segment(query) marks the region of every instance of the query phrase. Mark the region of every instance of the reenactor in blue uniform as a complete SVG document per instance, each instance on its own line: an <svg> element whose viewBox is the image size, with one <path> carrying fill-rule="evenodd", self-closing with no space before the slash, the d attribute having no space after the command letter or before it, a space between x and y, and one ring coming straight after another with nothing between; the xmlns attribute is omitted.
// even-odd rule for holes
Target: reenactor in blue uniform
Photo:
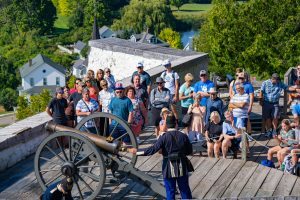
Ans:
<svg viewBox="0 0 300 200"><path fill-rule="evenodd" d="M166 115L166 124L168 129L165 133L161 135L153 146L146 149L137 151L138 150L134 148L128 149L128 152L146 156L148 155L152 155L161 150L163 157L162 170L167 197L168 200L172 200L175 199L176 187L176 182L177 182L180 192L182 199L192 199L191 191L189 185L189 178L188 173L194 170L192 165L190 161L188 160L187 155L192 154L192 145L189 140L187 135L175 129L176 125L176 119L173 114Z"/></svg>
<svg viewBox="0 0 300 200"><path fill-rule="evenodd" d="M42 195L40 198L42 200L63 200L61 199L68 200L73 200L71 193L73 185L73 180L70 178L65 177L62 181L61 181L51 184L47 189Z"/></svg>

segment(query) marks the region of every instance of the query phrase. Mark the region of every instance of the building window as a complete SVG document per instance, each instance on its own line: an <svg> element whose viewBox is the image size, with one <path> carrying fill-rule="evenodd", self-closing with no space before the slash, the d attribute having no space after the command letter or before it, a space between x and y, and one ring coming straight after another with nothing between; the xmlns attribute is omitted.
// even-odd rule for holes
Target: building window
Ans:
<svg viewBox="0 0 300 200"><path fill-rule="evenodd" d="M43 78L43 85L46 86L47 84L47 78Z"/></svg>
<svg viewBox="0 0 300 200"><path fill-rule="evenodd" d="M60 77L56 77L56 86L60 86Z"/></svg>
<svg viewBox="0 0 300 200"><path fill-rule="evenodd" d="M45 73L46 73L46 70L44 68L42 72Z"/></svg>
<svg viewBox="0 0 300 200"><path fill-rule="evenodd" d="M33 87L34 85L34 78L30 78L30 86Z"/></svg>

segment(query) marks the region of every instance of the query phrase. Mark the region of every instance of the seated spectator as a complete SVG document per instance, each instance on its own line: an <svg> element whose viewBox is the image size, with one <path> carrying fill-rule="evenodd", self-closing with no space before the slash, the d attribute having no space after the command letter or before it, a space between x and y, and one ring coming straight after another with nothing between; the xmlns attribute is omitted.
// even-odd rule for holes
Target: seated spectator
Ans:
<svg viewBox="0 0 300 200"><path fill-rule="evenodd" d="M220 117L222 118L223 116L223 103L222 99L217 96L217 92L215 88L210 88L209 92L210 96L210 98L208 98L206 108L205 123L206 125L209 121L210 116L212 112L217 111Z"/></svg>
<svg viewBox="0 0 300 200"><path fill-rule="evenodd" d="M234 124L234 121L232 113L230 111L226 111L225 114L225 120L223 123L222 128L222 132L224 139L222 142L222 148L223 158L226 158L227 156L228 149L230 148L233 150L234 154L234 158L237 158L237 152L239 148L239 145L241 141L241 135L242 137L241 130L236 128Z"/></svg>
<svg viewBox="0 0 300 200"><path fill-rule="evenodd" d="M100 83L100 85L102 89L99 93L99 104L101 108L101 112L105 112L110 113L109 106L110 103L112 98L115 96L113 90L108 88L108 85L106 80L101 80Z"/></svg>
<svg viewBox="0 0 300 200"><path fill-rule="evenodd" d="M84 88L82 91L82 99L77 103L76 108L77 121L78 123L85 117L91 115L91 114L100 110L99 107L98 102L90 97L90 93L88 88ZM97 132L95 125L95 121L93 120L89 120L84 124L83 128L82 126L84 132L85 131L84 127L87 128L89 132L94 133L96 134Z"/></svg>
<svg viewBox="0 0 300 200"><path fill-rule="evenodd" d="M203 121L204 121L203 117L204 113L205 110L200 106L201 99L201 95L199 94L198 93L195 97L194 102L193 104L189 106L188 113L192 113L191 122L188 128L188 132L190 141L201 140L202 136L202 135L204 132L204 126Z"/></svg>
<svg viewBox="0 0 300 200"><path fill-rule="evenodd" d="M110 89L114 89L116 82L114 77L111 73L111 70L109 68L105 68L104 71L105 73L104 78L107 82L108 84L108 88Z"/></svg>
<svg viewBox="0 0 300 200"><path fill-rule="evenodd" d="M179 99L181 102L181 106L182 116L183 116L187 113L189 106L193 104L193 90L192 83L194 78L192 74L191 73L187 73L184 78L185 79L185 83L183 84L182 85L179 90Z"/></svg>
<svg viewBox="0 0 300 200"><path fill-rule="evenodd" d="M140 143L140 141L139 136L142 130L142 126L144 123L144 119L147 123L147 115L146 117L147 112L143 102L138 98L136 98L135 88L131 86L128 86L125 90L125 95L131 100L133 107L133 118L131 126L131 129L135 135L138 143Z"/></svg>
<svg viewBox="0 0 300 200"><path fill-rule="evenodd" d="M161 113L162 108L167 107L165 108L169 108L171 99L170 98L170 90L164 87L164 82L163 78L159 77L157 77L156 80L157 88L155 88L151 91L150 96L151 109L152 119L150 125L155 125L156 128L155 129L156 136L160 135L159 134L159 123L161 119L160 115Z"/></svg>
<svg viewBox="0 0 300 200"><path fill-rule="evenodd" d="M222 128L221 119L219 114L217 111L213 111L210 116L210 120L205 126L205 135L207 142L207 147L208 155L209 157L213 157L213 152L215 156L217 158L219 158L220 149L222 144L223 137L222 132Z"/></svg>
<svg viewBox="0 0 300 200"><path fill-rule="evenodd" d="M277 157L279 166L281 166L285 156L293 149L293 144L294 146L296 142L295 137L295 131L291 128L289 120L286 119L282 121L282 128L279 135L275 135L274 138L278 140L280 144L269 149L268 151L268 155L267 159L270 160L272 160L273 155L277 153Z"/></svg>

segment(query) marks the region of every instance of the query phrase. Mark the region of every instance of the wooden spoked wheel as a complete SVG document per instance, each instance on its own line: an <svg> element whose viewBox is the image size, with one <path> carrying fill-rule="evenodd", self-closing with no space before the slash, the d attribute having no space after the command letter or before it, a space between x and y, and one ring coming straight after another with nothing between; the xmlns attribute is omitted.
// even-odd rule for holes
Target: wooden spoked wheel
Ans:
<svg viewBox="0 0 300 200"><path fill-rule="evenodd" d="M102 189L106 176L106 170L102 154L98 147L86 137L77 133L64 131L62 132L57 132L47 137L39 146L36 152L34 161L35 167L35 172L38 183L39 183L44 191L52 184L59 183L63 178L68 177L73 178L73 187L71 192L74 199L86 199L90 200L95 199Z"/></svg>

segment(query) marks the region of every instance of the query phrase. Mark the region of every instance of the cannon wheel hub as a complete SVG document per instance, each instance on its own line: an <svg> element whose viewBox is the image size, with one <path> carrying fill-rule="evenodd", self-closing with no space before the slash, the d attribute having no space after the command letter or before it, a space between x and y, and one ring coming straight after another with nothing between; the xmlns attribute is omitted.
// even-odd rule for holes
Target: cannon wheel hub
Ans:
<svg viewBox="0 0 300 200"><path fill-rule="evenodd" d="M65 162L62 167L61 170L62 174L69 177L73 176L76 172L77 170L76 166L72 163L70 162Z"/></svg>

